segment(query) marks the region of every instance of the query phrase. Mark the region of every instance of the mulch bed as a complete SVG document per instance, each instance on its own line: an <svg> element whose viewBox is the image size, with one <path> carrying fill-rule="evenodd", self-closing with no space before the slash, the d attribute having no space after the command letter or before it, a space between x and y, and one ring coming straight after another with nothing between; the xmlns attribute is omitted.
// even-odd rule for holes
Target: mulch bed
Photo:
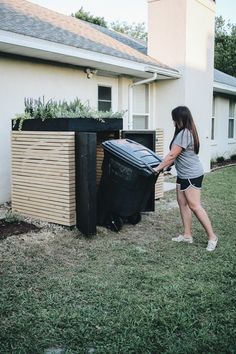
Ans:
<svg viewBox="0 0 236 354"><path fill-rule="evenodd" d="M234 160L226 160L222 162L215 162L211 163L211 169L213 169L213 170L221 167L235 165L236 163L236 161Z"/></svg>
<svg viewBox="0 0 236 354"><path fill-rule="evenodd" d="M27 233L31 231L39 231L40 229L36 226L23 221L19 221L9 222L5 221L5 219L1 219L3 220L0 220L0 240L2 240L10 236L24 234L22 233Z"/></svg>

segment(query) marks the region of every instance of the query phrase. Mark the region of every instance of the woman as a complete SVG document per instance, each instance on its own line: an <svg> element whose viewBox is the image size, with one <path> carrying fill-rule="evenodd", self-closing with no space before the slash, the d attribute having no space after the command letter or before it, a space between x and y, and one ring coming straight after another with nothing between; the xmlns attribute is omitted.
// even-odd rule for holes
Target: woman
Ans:
<svg viewBox="0 0 236 354"><path fill-rule="evenodd" d="M214 251L217 245L218 239L213 231L209 218L200 201L202 180L203 180L203 168L198 156L199 148L199 140L197 131L190 110L184 106L178 106L172 112L172 117L175 128L175 132L172 140L170 144L170 151L163 161L155 170L159 173L165 168L175 163L177 173L176 190L178 203L183 224L184 231L183 235L172 238L172 241L193 243L192 232L192 211L203 226L208 236L208 244L206 250L209 251Z"/></svg>

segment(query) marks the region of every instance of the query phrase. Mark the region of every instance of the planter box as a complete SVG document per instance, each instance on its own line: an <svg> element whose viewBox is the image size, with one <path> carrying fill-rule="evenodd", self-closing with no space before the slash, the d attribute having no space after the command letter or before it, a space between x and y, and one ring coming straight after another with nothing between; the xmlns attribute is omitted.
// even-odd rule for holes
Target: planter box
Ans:
<svg viewBox="0 0 236 354"><path fill-rule="evenodd" d="M40 119L28 119L23 122L22 131L63 131L92 132L111 131L115 131L123 129L123 118L105 118L103 122L93 118L53 118L51 119L46 119L44 122ZM13 120L12 123L12 130L16 131L19 127L19 121L13 128Z"/></svg>

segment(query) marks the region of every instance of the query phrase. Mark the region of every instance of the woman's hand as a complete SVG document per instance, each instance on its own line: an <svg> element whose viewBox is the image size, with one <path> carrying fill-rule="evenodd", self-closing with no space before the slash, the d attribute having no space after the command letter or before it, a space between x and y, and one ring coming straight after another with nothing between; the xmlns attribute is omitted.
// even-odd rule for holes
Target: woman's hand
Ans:
<svg viewBox="0 0 236 354"><path fill-rule="evenodd" d="M159 166L155 166L157 167L153 167L153 168L155 171L155 172L159 173L158 174L162 172L162 169L159 169Z"/></svg>
<svg viewBox="0 0 236 354"><path fill-rule="evenodd" d="M164 168L171 166L177 157L182 151L182 147L181 147L177 145L173 145L172 149L170 151L159 165L153 168L157 173L158 173L162 172Z"/></svg>

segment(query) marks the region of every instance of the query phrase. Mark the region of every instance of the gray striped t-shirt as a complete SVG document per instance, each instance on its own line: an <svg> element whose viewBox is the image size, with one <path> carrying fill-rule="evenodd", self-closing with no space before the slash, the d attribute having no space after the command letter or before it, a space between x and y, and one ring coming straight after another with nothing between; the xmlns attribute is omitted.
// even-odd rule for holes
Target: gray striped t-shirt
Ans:
<svg viewBox="0 0 236 354"><path fill-rule="evenodd" d="M172 145L177 145L183 148L182 152L180 154L175 161L175 167L179 178L186 179L195 178L200 176L204 174L203 168L198 156L194 151L194 141L192 133L187 129L183 129L178 133L173 142Z"/></svg>

